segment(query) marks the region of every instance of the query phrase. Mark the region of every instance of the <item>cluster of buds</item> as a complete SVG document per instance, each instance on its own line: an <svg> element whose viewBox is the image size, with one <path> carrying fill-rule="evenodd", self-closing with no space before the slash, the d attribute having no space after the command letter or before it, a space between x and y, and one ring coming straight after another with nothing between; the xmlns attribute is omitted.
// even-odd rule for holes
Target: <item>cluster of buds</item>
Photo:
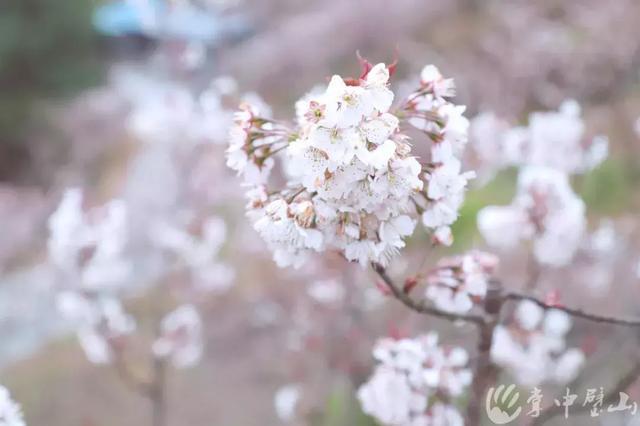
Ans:
<svg viewBox="0 0 640 426"><path fill-rule="evenodd" d="M279 126L273 121L268 118L268 111L247 103L242 103L234 116L234 124L231 128L229 137L230 141L227 153L227 165L240 174L246 184L257 185L265 183L274 165L273 155L286 146L285 142L287 135L287 130Z"/></svg>

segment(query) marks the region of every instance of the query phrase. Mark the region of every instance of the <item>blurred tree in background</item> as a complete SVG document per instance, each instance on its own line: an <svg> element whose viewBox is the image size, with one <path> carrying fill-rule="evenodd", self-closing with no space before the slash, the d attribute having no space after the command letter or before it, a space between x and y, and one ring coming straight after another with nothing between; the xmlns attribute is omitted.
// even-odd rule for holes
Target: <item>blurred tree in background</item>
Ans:
<svg viewBox="0 0 640 426"><path fill-rule="evenodd" d="M33 111L38 102L68 95L93 83L99 78L99 67L95 47L96 39L91 23L92 2L85 0L4 0L0 5L0 181L18 179L29 162L28 124L33 117Z"/></svg>

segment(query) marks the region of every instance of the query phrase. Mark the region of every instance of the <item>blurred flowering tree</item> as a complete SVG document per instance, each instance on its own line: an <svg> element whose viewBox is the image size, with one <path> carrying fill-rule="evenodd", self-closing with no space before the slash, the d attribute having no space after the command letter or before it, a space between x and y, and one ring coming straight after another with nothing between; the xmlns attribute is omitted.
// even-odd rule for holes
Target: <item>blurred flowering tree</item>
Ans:
<svg viewBox="0 0 640 426"><path fill-rule="evenodd" d="M74 187L66 189L58 206L49 219L48 258L57 275L54 286L58 310L71 326L88 360L95 365L112 367L124 384L150 402L152 425L162 426L167 423L167 392L170 367L182 369L197 366L205 350L199 306L210 295L223 293L233 285L234 271L222 258L221 252L228 239L226 222L213 212L219 210L223 191L212 192L207 182L218 179L217 172L225 170L220 150L233 116L226 104L237 104L243 99L260 102L253 94L237 94L235 81L227 77L216 78L201 93L194 95L190 89L176 81L157 80L137 73L116 72L115 81L107 90L112 96L114 91L129 102L126 123L127 132L141 144L131 164L122 194L101 204L96 202L86 190ZM161 287L162 293L148 310L137 316L129 314L126 303L155 285Z"/></svg>

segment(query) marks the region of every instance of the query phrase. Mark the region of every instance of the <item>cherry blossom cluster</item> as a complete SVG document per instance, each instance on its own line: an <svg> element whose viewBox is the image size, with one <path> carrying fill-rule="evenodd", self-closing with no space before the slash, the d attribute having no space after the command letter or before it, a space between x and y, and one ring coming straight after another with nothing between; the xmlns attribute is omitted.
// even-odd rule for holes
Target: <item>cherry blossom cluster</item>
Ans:
<svg viewBox="0 0 640 426"><path fill-rule="evenodd" d="M26 424L23 418L23 414L20 405L13 401L8 390L0 384L0 426L25 426Z"/></svg>
<svg viewBox="0 0 640 426"><path fill-rule="evenodd" d="M228 107L242 98L259 105L263 103L259 97L251 93L239 94L237 90L237 83L231 77L223 76L213 79L207 88L199 93L195 93L187 87L178 83L155 80L146 76L137 76L130 73L127 75L118 75L118 83L131 105L131 111L127 118L127 127L138 139L144 142L182 144L190 143L194 144L209 143L220 144L225 143L228 129L233 122L233 109Z"/></svg>
<svg viewBox="0 0 640 426"><path fill-rule="evenodd" d="M171 260L168 269L172 272L187 271L192 286L195 290L219 292L228 289L233 283L235 272L229 265L219 260L220 251L227 238L227 229L224 220L216 216L209 216L200 220L192 214L188 214L173 221L159 220L151 224L151 239L154 245L161 249Z"/></svg>
<svg viewBox="0 0 640 426"><path fill-rule="evenodd" d="M469 121L464 117L465 107L453 104L448 99L455 95L455 86L452 79L445 79L434 65L429 65L422 70L420 78L420 89L410 95L402 113L408 115L410 124L425 133L431 141L431 154L430 163L425 166L426 205L423 206L422 221L427 228L434 230L434 241L448 246L453 242L450 227L458 217L458 211L464 201L464 192L470 179L475 178L475 171L462 172L461 157L468 139Z"/></svg>
<svg viewBox="0 0 640 426"><path fill-rule="evenodd" d="M560 171L542 167L529 166L521 170L518 180L517 195L510 206L488 206L478 213L478 227L488 244L494 247L506 249L516 247L522 240L530 240L533 244L533 252L538 262L554 266L566 265L571 261L582 240L586 227L586 208L584 203L572 189L567 175Z"/></svg>
<svg viewBox="0 0 640 426"><path fill-rule="evenodd" d="M560 267L569 263L578 249L586 230L586 213L584 203L571 187L570 176L577 173L583 173L595 167L605 159L608 151L606 138L598 137L589 142L585 142L585 126L580 116L580 109L575 101L565 101L558 112L539 112L531 114L528 126L512 128L491 115L482 115L474 120L471 131L476 153L485 167L492 171L509 165L520 167L516 197L510 206L490 206L480 211L478 217L478 227L488 244L494 247L506 249L515 247L522 241L532 241L535 259L543 264Z"/></svg>
<svg viewBox="0 0 640 426"><path fill-rule="evenodd" d="M372 416L382 424L397 426L424 426L433 424L464 425L463 418L451 401L463 393L472 380L471 370L467 368L469 354L461 347L446 348L438 344L438 335L432 332L414 339L381 339L374 348L373 353L374 357L379 363L370 379L360 387L357 395L364 412Z"/></svg>
<svg viewBox="0 0 640 426"><path fill-rule="evenodd" d="M311 253L334 249L341 251L347 259L365 265L371 262L386 265L405 245L405 238L413 234L417 215L422 214L423 224L434 231L435 242L450 244L452 240L449 226L456 220L467 182L474 174L461 172L460 154L466 142L468 122L462 115L464 108L447 101L455 92L453 82L442 77L434 66L424 68L419 89L393 110L394 95L388 85L394 66L374 65L363 60L363 72L359 79L347 79L334 75L325 90L314 90L296 103L297 125L292 129L272 119L255 106L243 104L236 116L235 125L231 130L227 164L241 175L248 190L248 215L256 229L273 252L279 266L300 266ZM421 164L413 154L409 137L400 131L406 121L418 127L429 137L431 157L427 164ZM283 189L273 190L267 184L277 156L282 157L287 182Z"/></svg>
<svg viewBox="0 0 640 426"><path fill-rule="evenodd" d="M65 285L57 295L58 310L75 326L79 341L88 359L95 363L108 363L112 358L112 348L114 343L135 330L135 322L125 313L117 294L130 278L132 273L132 266L125 256L127 228L127 214L125 204L118 199L85 213L83 205L83 195L80 189L74 188L66 191L57 210L50 216L49 223L50 238L48 242L49 254L51 261L61 275L61 281Z"/></svg>
<svg viewBox="0 0 640 426"><path fill-rule="evenodd" d="M155 356L159 358L170 358L173 365L177 368L181 368L190 367L198 363L202 355L203 350L202 333L202 325L200 316L194 306L190 305L182 305L172 312L166 315L161 324L161 331L159 336L153 344L152 349Z"/></svg>
<svg viewBox="0 0 640 426"><path fill-rule="evenodd" d="M518 305L514 314L514 320L509 326L499 325L495 328L491 353L493 361L507 370L520 384L528 386L534 386L550 381L563 384L576 377L585 360L585 354L578 348L567 348L566 341L566 336L571 327L571 317L563 311L551 309L547 311L530 301L523 301Z"/></svg>
<svg viewBox="0 0 640 426"><path fill-rule="evenodd" d="M600 164L608 156L608 140L602 136L596 136L590 139L586 136L586 127L581 115L581 108L575 100L564 101L558 111L536 112L530 114L527 126L511 127L508 122L488 112L482 113L473 119L470 128L470 137L472 141L472 151L479 161L479 167L483 174L491 175L497 171L509 166L521 167L531 165L551 168L571 175L587 172Z"/></svg>
<svg viewBox="0 0 640 426"><path fill-rule="evenodd" d="M127 339L136 329L136 321L124 310L121 300L130 290L134 275L131 262L127 260L130 255L127 251L129 234L126 205L121 200L114 200L102 206L86 209L83 205L83 195L81 189L73 188L65 193L59 206L49 219L49 251L51 261L61 275L64 285L57 294L57 304L60 312L73 325L81 345L89 361L98 364L113 363L123 349ZM199 357L201 352L201 330L199 316L192 306L186 305L169 314L162 323L161 332L153 346L154 354L159 357L172 357L173 363L179 367L192 365ZM179 246L180 238L173 238L174 243ZM210 254L209 250L204 250L204 254Z"/></svg>
<svg viewBox="0 0 640 426"><path fill-rule="evenodd" d="M63 275L63 280L74 287L91 292L109 288L114 290L125 284L131 276L133 266L124 254L127 242L127 208L122 200L113 200L100 207L94 208L86 213L83 204L83 191L77 187L66 190L56 211L50 216L48 224L50 236L48 242L49 257L59 273Z"/></svg>
<svg viewBox="0 0 640 426"><path fill-rule="evenodd" d="M254 104L245 102L241 104L234 116L234 124L231 128L229 135L229 147L227 151L227 165L241 176L246 184L256 186L265 184L274 165L273 152L279 152L287 146L287 141L281 138L287 134L287 129L279 125L269 118L271 114L268 109L259 107Z"/></svg>
<svg viewBox="0 0 640 426"><path fill-rule="evenodd" d="M612 219L605 218L601 220L597 228L585 236L578 251L571 271L573 280L584 284L595 296L603 296L610 288L613 281L616 269L624 256L631 249L626 240Z"/></svg>
<svg viewBox="0 0 640 426"><path fill-rule="evenodd" d="M127 314L118 298L104 294L93 294L85 292L69 291L62 291L57 296L57 303L58 309L63 316L72 323L76 330L78 340L88 360L95 364L107 364L113 362L114 358L125 343L126 337L135 331L136 325L134 318Z"/></svg>
<svg viewBox="0 0 640 426"><path fill-rule="evenodd" d="M436 307L444 311L455 313L466 313L483 300L486 294L488 283L498 264L498 258L488 253L475 251L464 255L441 259L436 268L429 272L426 277L427 287L425 293L425 297L433 302Z"/></svg>

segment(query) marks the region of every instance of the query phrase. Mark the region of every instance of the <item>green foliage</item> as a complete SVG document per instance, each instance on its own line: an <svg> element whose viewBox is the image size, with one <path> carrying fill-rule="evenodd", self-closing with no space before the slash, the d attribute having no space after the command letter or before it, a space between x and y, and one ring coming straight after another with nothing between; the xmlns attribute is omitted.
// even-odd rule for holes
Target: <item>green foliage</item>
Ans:
<svg viewBox="0 0 640 426"><path fill-rule="evenodd" d="M353 426L376 426L375 421L371 418L362 413L359 403L355 397L356 392L352 385L342 382L335 385L333 390L327 399L325 411L316 419L311 423L315 426L342 426L346 425Z"/></svg>
<svg viewBox="0 0 640 426"><path fill-rule="evenodd" d="M634 193L633 189L640 181L640 170L635 163L623 161L614 157L609 159L597 168L583 176L575 178L574 187L586 203L589 212L598 215L615 214L628 210L633 200ZM514 169L500 173L486 185L476 189L469 190L466 195L464 204L460 210L459 218L452 227L454 238L454 244L450 251L454 252L463 250L473 244L478 235L476 220L479 210L488 205L505 205L510 203L515 193L517 177Z"/></svg>
<svg viewBox="0 0 640 426"><path fill-rule="evenodd" d="M460 215L458 219L451 228L454 236L454 244L451 250L455 252L462 250L470 246L478 234L476 223L476 218L479 211L484 207L490 205L505 205L510 203L515 193L515 187L517 178L514 170L508 170L498 174L495 178L482 187L469 190L465 196L465 201L460 211Z"/></svg>
<svg viewBox="0 0 640 426"><path fill-rule="evenodd" d="M95 45L95 37L91 24L92 2L85 0L4 0L0 4L0 156L16 149L16 145L22 145L25 134L25 127L36 101L69 94L96 81L99 76Z"/></svg>
<svg viewBox="0 0 640 426"><path fill-rule="evenodd" d="M632 201L634 174L633 166L618 159L614 158L609 158L608 160L582 178L578 185L581 195L585 202L589 211L593 213L606 214L614 214L619 213L627 209Z"/></svg>

